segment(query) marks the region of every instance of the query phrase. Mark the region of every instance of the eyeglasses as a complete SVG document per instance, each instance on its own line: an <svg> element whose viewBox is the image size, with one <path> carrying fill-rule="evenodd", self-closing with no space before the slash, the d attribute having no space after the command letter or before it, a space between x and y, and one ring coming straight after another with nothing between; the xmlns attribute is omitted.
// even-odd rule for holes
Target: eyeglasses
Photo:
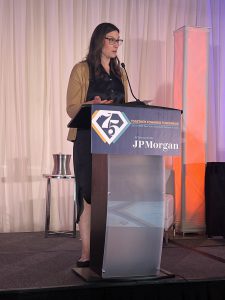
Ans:
<svg viewBox="0 0 225 300"><path fill-rule="evenodd" d="M115 45L116 43L120 46L123 42L123 40L121 39L117 39L110 37L106 37L104 38L108 40L110 45Z"/></svg>

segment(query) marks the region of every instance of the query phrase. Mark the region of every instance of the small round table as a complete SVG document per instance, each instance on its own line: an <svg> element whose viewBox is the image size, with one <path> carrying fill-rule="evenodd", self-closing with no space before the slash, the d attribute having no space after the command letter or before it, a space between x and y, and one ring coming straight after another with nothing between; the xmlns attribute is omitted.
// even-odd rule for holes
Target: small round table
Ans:
<svg viewBox="0 0 225 300"><path fill-rule="evenodd" d="M75 180L75 176L73 175L57 175L47 174L43 174L43 177L47 179L47 183L46 200L46 209L45 228L45 237L47 237L51 235L55 235L62 236L68 235L74 237L76 237L76 197ZM60 231L58 232L49 230L50 220L50 216L51 196L51 181L52 179L63 180L69 180L73 179L74 180L74 191L73 200L74 204L73 221L73 230L71 231Z"/></svg>

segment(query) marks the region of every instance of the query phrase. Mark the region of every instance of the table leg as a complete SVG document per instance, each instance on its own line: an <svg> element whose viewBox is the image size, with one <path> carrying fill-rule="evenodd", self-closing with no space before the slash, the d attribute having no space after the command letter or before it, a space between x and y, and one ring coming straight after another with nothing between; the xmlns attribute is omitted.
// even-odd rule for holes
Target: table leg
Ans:
<svg viewBox="0 0 225 300"><path fill-rule="evenodd" d="M46 201L46 212L45 229L45 237L49 236L48 235L50 222L50 210L51 194L51 183L50 178L47 178L47 184Z"/></svg>

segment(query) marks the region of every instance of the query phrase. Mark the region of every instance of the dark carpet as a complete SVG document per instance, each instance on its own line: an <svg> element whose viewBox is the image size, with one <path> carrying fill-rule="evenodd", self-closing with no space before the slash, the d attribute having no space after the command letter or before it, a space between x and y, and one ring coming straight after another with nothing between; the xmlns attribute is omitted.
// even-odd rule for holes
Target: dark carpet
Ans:
<svg viewBox="0 0 225 300"><path fill-rule="evenodd" d="M0 233L0 299L7 299L118 299L118 293L123 294L122 288L129 286L130 295L121 296L120 299L146 299L142 297L133 296L138 292L137 286L142 286L142 293L151 285L158 292L151 292L151 297L146 298L156 300L163 299L161 289L157 289L158 284L164 288L165 296L165 300L172 299L182 299L186 300L193 299L202 299L207 300L214 299L218 300L225 299L225 240L221 238L208 239L206 236L202 235L193 236L189 237L177 236L164 244L162 254L161 268L166 270L175 275L173 278L139 282L100 282L94 283L86 282L75 274L71 269L75 266L80 253L80 242L79 237L73 238L72 237L52 236L45 239L43 231L35 233ZM206 282L207 298L198 297L198 291L196 295L188 296L190 292L188 288L179 292L179 297L174 296L179 289L173 288L173 298L168 291L172 291L172 287L181 283L192 283L192 287L201 281L201 286ZM79 297L71 294L71 298L62 292L74 290L80 290ZM210 291L210 287L208 283L213 284L213 290L219 291L217 296L213 295ZM48 291L57 291L58 298L54 295ZM112 288L117 294L116 298L113 296ZM106 291L102 294L105 287L111 288ZM219 290L214 286L219 284ZM133 287L136 286L135 293Z"/></svg>

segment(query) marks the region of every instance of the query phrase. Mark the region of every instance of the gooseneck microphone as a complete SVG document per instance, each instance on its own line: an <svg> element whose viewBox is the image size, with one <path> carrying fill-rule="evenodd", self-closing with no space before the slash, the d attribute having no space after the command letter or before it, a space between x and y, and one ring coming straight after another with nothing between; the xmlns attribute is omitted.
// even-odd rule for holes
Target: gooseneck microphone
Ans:
<svg viewBox="0 0 225 300"><path fill-rule="evenodd" d="M128 75L126 70L125 65L124 63L121 63L121 66L125 71L129 86L132 96L135 98L136 102L143 102L141 101L137 98L134 96L131 86Z"/></svg>

